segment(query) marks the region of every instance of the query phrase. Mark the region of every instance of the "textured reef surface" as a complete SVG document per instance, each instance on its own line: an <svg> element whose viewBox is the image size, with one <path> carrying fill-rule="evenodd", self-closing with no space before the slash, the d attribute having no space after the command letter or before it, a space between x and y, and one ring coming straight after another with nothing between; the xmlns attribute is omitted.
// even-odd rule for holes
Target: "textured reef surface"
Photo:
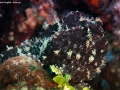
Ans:
<svg viewBox="0 0 120 90"><path fill-rule="evenodd" d="M20 46L12 47L7 47L7 50L3 51L0 56L0 65L6 60L13 57L18 56L23 54L30 55L38 59L43 65L44 69L47 69L50 65L54 65L58 67L64 75L65 74L67 73L71 75L71 81L70 79L71 84L77 84L84 81L85 80L90 80L94 77L95 73L99 73L101 68L105 63L105 57L107 46L107 41L104 36L104 31L102 28L102 23L100 19L98 18L95 19L83 13L78 11L73 11L75 12L70 12L67 14L63 16L58 20L57 20L55 24L51 25L50 25L45 22L38 38L33 38L32 40L23 42Z"/></svg>
<svg viewBox="0 0 120 90"><path fill-rule="evenodd" d="M22 55L21 56L13 57L4 62L1 67L0 72L0 86L2 89L3 90L13 90L14 87L15 89L16 90L26 90L26 86L28 90L33 90L33 87L38 86L36 89L37 90L42 90L42 88L51 89L49 88L53 88L58 85L56 85L56 82L55 84L52 80L46 79L51 77L50 76L47 71L43 69L41 63L36 60L36 58L30 56ZM41 85L41 89L40 87Z"/></svg>

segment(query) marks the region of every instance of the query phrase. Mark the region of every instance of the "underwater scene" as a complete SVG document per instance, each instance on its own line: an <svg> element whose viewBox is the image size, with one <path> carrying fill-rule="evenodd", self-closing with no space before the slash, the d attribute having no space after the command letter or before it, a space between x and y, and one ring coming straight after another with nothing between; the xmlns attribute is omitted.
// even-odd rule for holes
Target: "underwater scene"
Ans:
<svg viewBox="0 0 120 90"><path fill-rule="evenodd" d="M0 0L0 90L120 90L120 0Z"/></svg>

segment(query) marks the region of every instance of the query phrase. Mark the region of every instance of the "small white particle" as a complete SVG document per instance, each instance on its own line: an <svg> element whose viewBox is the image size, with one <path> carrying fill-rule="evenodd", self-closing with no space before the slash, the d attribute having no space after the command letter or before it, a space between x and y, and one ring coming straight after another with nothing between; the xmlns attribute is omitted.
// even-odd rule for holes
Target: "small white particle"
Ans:
<svg viewBox="0 0 120 90"><path fill-rule="evenodd" d="M94 61L94 57L92 55L91 57L90 55L89 60L90 63Z"/></svg>
<svg viewBox="0 0 120 90"><path fill-rule="evenodd" d="M98 17L96 17L95 20L96 21L102 22L100 18Z"/></svg>
<svg viewBox="0 0 120 90"><path fill-rule="evenodd" d="M60 50L55 50L54 52L57 56L59 54Z"/></svg>
<svg viewBox="0 0 120 90"><path fill-rule="evenodd" d="M39 59L38 62L41 62Z"/></svg>
<svg viewBox="0 0 120 90"><path fill-rule="evenodd" d="M76 58L78 61L81 57L81 56L78 52L78 54L76 54Z"/></svg>
<svg viewBox="0 0 120 90"><path fill-rule="evenodd" d="M7 47L7 51L11 50L12 49L14 48L10 46L11 47L7 46L5 47Z"/></svg>
<svg viewBox="0 0 120 90"><path fill-rule="evenodd" d="M0 12L0 18L2 18L2 14Z"/></svg>
<svg viewBox="0 0 120 90"><path fill-rule="evenodd" d="M22 50L19 48L17 48L17 52L20 54L22 54Z"/></svg>
<svg viewBox="0 0 120 90"><path fill-rule="evenodd" d="M77 44L73 44L75 45L72 47L77 48Z"/></svg>
<svg viewBox="0 0 120 90"><path fill-rule="evenodd" d="M58 21L57 20L58 27L58 31L61 31L62 30L62 26L60 22Z"/></svg>
<svg viewBox="0 0 120 90"><path fill-rule="evenodd" d="M95 45L95 42L92 42L92 45Z"/></svg>
<svg viewBox="0 0 120 90"><path fill-rule="evenodd" d="M84 27L81 27L81 29L84 29Z"/></svg>
<svg viewBox="0 0 120 90"><path fill-rule="evenodd" d="M30 42L28 40L28 39L24 41L24 46L26 44L30 45Z"/></svg>
<svg viewBox="0 0 120 90"><path fill-rule="evenodd" d="M97 66L97 62L93 65Z"/></svg>
<svg viewBox="0 0 120 90"><path fill-rule="evenodd" d="M78 72L80 69L81 68L77 68Z"/></svg>
<svg viewBox="0 0 120 90"><path fill-rule="evenodd" d="M90 71L87 71L87 77L89 80L90 76Z"/></svg>
<svg viewBox="0 0 120 90"><path fill-rule="evenodd" d="M105 44L106 46L108 43L108 41L106 41Z"/></svg>
<svg viewBox="0 0 120 90"><path fill-rule="evenodd" d="M47 57L46 56L42 56L43 59L45 60Z"/></svg>
<svg viewBox="0 0 120 90"><path fill-rule="evenodd" d="M75 27L72 27L72 29L75 29Z"/></svg>
<svg viewBox="0 0 120 90"><path fill-rule="evenodd" d="M53 38L57 38L57 36L55 35L53 35Z"/></svg>
<svg viewBox="0 0 120 90"><path fill-rule="evenodd" d="M101 66L105 65L105 60L102 60Z"/></svg>
<svg viewBox="0 0 120 90"><path fill-rule="evenodd" d="M91 42L92 40L92 34L90 33L88 33L87 37L88 37Z"/></svg>
<svg viewBox="0 0 120 90"><path fill-rule="evenodd" d="M86 20L86 21L90 22L92 20L87 17Z"/></svg>
<svg viewBox="0 0 120 90"><path fill-rule="evenodd" d="M27 55L31 55L32 54L28 52Z"/></svg>
<svg viewBox="0 0 120 90"><path fill-rule="evenodd" d="M0 55L2 57L5 55L1 54Z"/></svg>
<svg viewBox="0 0 120 90"><path fill-rule="evenodd" d="M68 40L68 44L71 44L70 40L69 42Z"/></svg>
<svg viewBox="0 0 120 90"><path fill-rule="evenodd" d="M101 71L99 67L97 68L96 69L97 74L98 73L102 72Z"/></svg>
<svg viewBox="0 0 120 90"><path fill-rule="evenodd" d="M85 19L85 17L82 17L78 20L80 21L84 21Z"/></svg>
<svg viewBox="0 0 120 90"><path fill-rule="evenodd" d="M28 51L30 50L30 47L26 47L25 45L25 50Z"/></svg>
<svg viewBox="0 0 120 90"><path fill-rule="evenodd" d="M91 33L89 28L88 27L87 33Z"/></svg>
<svg viewBox="0 0 120 90"><path fill-rule="evenodd" d="M48 27L49 25L46 21L45 23L44 21L43 26L42 28L46 30Z"/></svg>
<svg viewBox="0 0 120 90"><path fill-rule="evenodd" d="M88 48L90 44L90 41L88 39L86 42L86 47Z"/></svg>
<svg viewBox="0 0 120 90"><path fill-rule="evenodd" d="M105 50L101 50L101 53L105 52L103 51Z"/></svg>
<svg viewBox="0 0 120 90"><path fill-rule="evenodd" d="M72 68L74 67L73 65Z"/></svg>
<svg viewBox="0 0 120 90"><path fill-rule="evenodd" d="M70 30L66 24L66 31Z"/></svg>
<svg viewBox="0 0 120 90"><path fill-rule="evenodd" d="M73 51L69 50L67 53L67 57L70 59Z"/></svg>
<svg viewBox="0 0 120 90"><path fill-rule="evenodd" d="M62 73L64 70L64 68L60 67L59 68L59 69Z"/></svg>
<svg viewBox="0 0 120 90"><path fill-rule="evenodd" d="M93 51L92 49L92 54L95 55L96 55L96 49L94 49Z"/></svg>
<svg viewBox="0 0 120 90"><path fill-rule="evenodd" d="M59 32L55 32L56 35L58 36L60 33Z"/></svg>
<svg viewBox="0 0 120 90"><path fill-rule="evenodd" d="M14 76L15 80L16 79L18 78L18 74L16 73ZM12 90L13 90L13 89L12 88Z"/></svg>
<svg viewBox="0 0 120 90"><path fill-rule="evenodd" d="M86 42L86 47L88 48L90 44L91 41L92 43L92 34L90 33L86 36L89 38Z"/></svg>
<svg viewBox="0 0 120 90"><path fill-rule="evenodd" d="M65 64L62 64L62 67L65 68Z"/></svg>

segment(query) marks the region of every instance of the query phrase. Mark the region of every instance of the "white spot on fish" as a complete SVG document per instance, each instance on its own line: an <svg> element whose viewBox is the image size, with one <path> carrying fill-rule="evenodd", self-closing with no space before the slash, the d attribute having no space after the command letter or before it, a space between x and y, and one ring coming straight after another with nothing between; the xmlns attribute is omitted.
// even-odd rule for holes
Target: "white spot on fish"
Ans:
<svg viewBox="0 0 120 90"><path fill-rule="evenodd" d="M11 47L7 46L5 47L7 47L7 51L11 50L12 49L14 48L10 46Z"/></svg>
<svg viewBox="0 0 120 90"><path fill-rule="evenodd" d="M73 44L75 45L72 47L77 48L77 44Z"/></svg>
<svg viewBox="0 0 120 90"><path fill-rule="evenodd" d="M97 66L97 62L93 65Z"/></svg>
<svg viewBox="0 0 120 90"><path fill-rule="evenodd" d="M58 31L61 31L62 30L62 26L60 22L58 21L57 20L58 27Z"/></svg>
<svg viewBox="0 0 120 90"><path fill-rule="evenodd" d="M75 29L75 27L72 27L72 29Z"/></svg>
<svg viewBox="0 0 120 90"><path fill-rule="evenodd" d="M81 68L77 68L78 72L80 69Z"/></svg>
<svg viewBox="0 0 120 90"><path fill-rule="evenodd" d="M89 60L90 63L94 61L94 57L92 55L91 57L90 55Z"/></svg>
<svg viewBox="0 0 120 90"><path fill-rule="evenodd" d="M101 53L105 52L103 51L105 50L101 50Z"/></svg>
<svg viewBox="0 0 120 90"><path fill-rule="evenodd" d="M96 55L96 49L94 49L93 51L92 49L92 54L95 55Z"/></svg>
<svg viewBox="0 0 120 90"><path fill-rule="evenodd" d="M95 42L92 42L92 45L95 45Z"/></svg>
<svg viewBox="0 0 120 90"><path fill-rule="evenodd" d="M102 20L98 17L96 17L95 20L96 21L102 22Z"/></svg>
<svg viewBox="0 0 120 90"><path fill-rule="evenodd" d="M97 74L98 73L102 72L101 71L99 67L97 68L96 69Z"/></svg>
<svg viewBox="0 0 120 90"><path fill-rule="evenodd" d="M90 71L87 71L87 77L89 80L90 76Z"/></svg>
<svg viewBox="0 0 120 90"><path fill-rule="evenodd" d="M69 50L67 53L67 58L69 58L70 59L72 55L73 51Z"/></svg>
<svg viewBox="0 0 120 90"><path fill-rule="evenodd" d="M81 16L79 20L80 21L84 21L85 19L86 18Z"/></svg>
<svg viewBox="0 0 120 90"><path fill-rule="evenodd" d="M70 40L69 42L68 40L68 44L71 44Z"/></svg>
<svg viewBox="0 0 120 90"><path fill-rule="evenodd" d="M45 60L47 57L48 56L43 56L41 57Z"/></svg>
<svg viewBox="0 0 120 90"><path fill-rule="evenodd" d="M88 48L90 44L91 41L92 43L92 34L90 33L86 36L89 38L86 42L86 47Z"/></svg>
<svg viewBox="0 0 120 90"><path fill-rule="evenodd" d="M49 25L46 21L45 23L44 21L43 26L42 28L46 30L48 27Z"/></svg>
<svg viewBox="0 0 120 90"><path fill-rule="evenodd" d="M55 50L54 52L57 56L59 54L60 50Z"/></svg>
<svg viewBox="0 0 120 90"><path fill-rule="evenodd" d="M70 30L66 24L66 31Z"/></svg>
<svg viewBox="0 0 120 90"><path fill-rule="evenodd" d="M86 47L88 48L90 44L90 41L88 39L86 42Z"/></svg>
<svg viewBox="0 0 120 90"><path fill-rule="evenodd" d="M81 29L84 29L84 27L81 27Z"/></svg>
<svg viewBox="0 0 120 90"><path fill-rule="evenodd" d="M59 32L55 32L56 35L58 36L60 33Z"/></svg>
<svg viewBox="0 0 120 90"><path fill-rule="evenodd" d="M88 27L87 33L91 33L89 28Z"/></svg>
<svg viewBox="0 0 120 90"><path fill-rule="evenodd" d="M53 35L53 38L57 38L57 36L55 35Z"/></svg>
<svg viewBox="0 0 120 90"><path fill-rule="evenodd" d="M81 57L81 56L78 52L78 54L76 54L76 58L78 61Z"/></svg>
<svg viewBox="0 0 120 90"><path fill-rule="evenodd" d="M30 47L25 46L25 50L28 51L30 50Z"/></svg>
<svg viewBox="0 0 120 90"><path fill-rule="evenodd" d="M18 48L17 49L18 54L22 54L22 50Z"/></svg>
<svg viewBox="0 0 120 90"><path fill-rule="evenodd" d="M106 41L105 44L106 46L108 43L108 41Z"/></svg>
<svg viewBox="0 0 120 90"><path fill-rule="evenodd" d="M0 55L2 57L5 55L1 54Z"/></svg>

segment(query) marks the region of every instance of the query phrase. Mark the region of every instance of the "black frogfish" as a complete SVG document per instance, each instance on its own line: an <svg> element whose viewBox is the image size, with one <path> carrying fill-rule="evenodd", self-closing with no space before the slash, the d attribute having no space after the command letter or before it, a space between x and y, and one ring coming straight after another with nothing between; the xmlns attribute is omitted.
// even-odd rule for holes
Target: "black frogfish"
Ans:
<svg viewBox="0 0 120 90"><path fill-rule="evenodd" d="M43 30L38 38L35 38L29 41L27 41L23 42L20 46L13 47L15 48L8 47L8 49L2 53L1 52L0 64L1 64L6 60L9 58L21 55L22 54L32 55L33 56L40 60L41 63L43 63L44 68L49 67L47 66L53 65L57 66L61 71L63 74L67 74L66 73L71 75L71 82L75 83L79 83L85 80L90 80L94 77L95 73L99 73L101 69L101 68L105 63L105 57L107 46L107 41L104 36L104 31L102 27L102 21L98 18L94 19L94 18L87 15L81 12L77 11L72 11L74 12L70 12L62 17L60 17L59 21L55 21L57 22L53 25L49 25L45 22L43 26Z"/></svg>

